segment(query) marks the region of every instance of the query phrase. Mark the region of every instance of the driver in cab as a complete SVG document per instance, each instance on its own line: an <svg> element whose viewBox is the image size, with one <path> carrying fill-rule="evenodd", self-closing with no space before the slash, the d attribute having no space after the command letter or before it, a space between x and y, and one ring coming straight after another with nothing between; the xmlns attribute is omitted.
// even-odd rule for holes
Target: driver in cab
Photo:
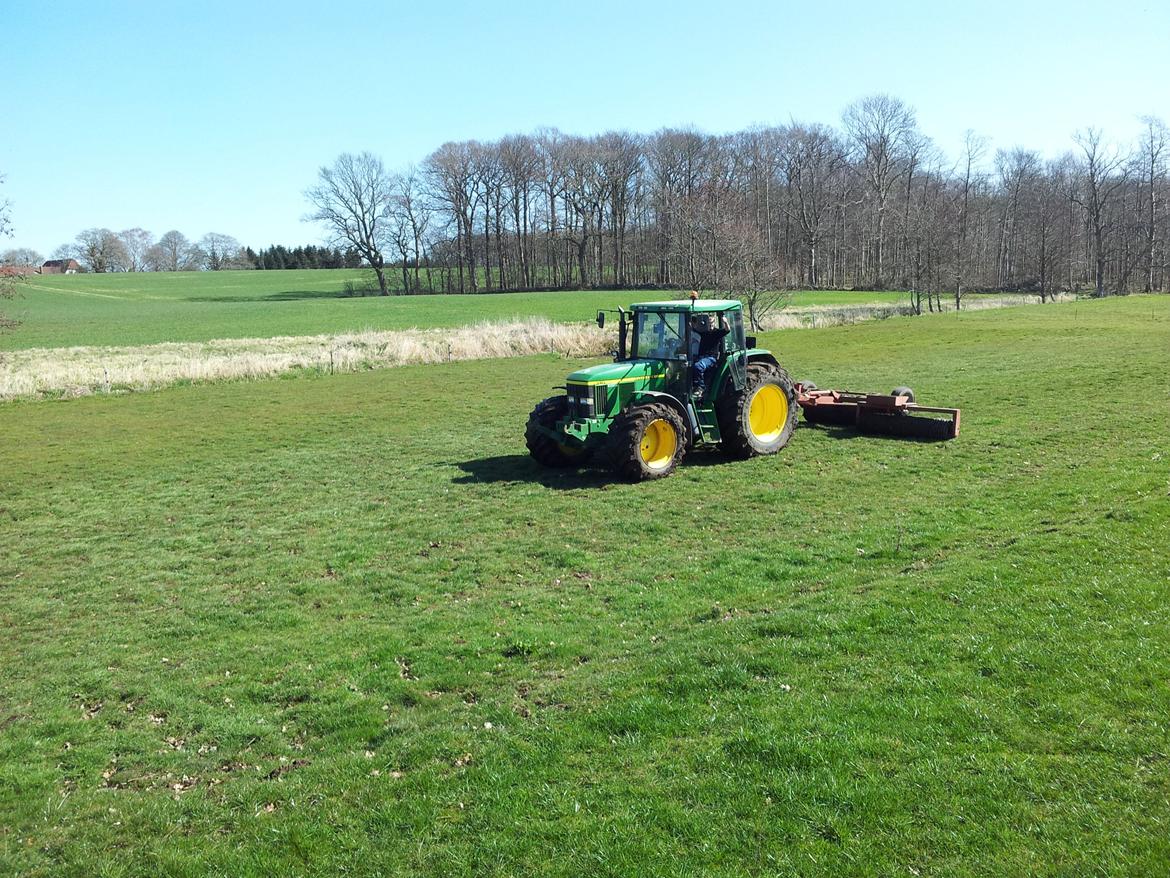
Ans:
<svg viewBox="0 0 1170 878"><path fill-rule="evenodd" d="M700 397L705 392L708 374L718 361L722 339L730 333L730 326L724 313L720 311L718 326L715 325L714 314L709 313L695 315L691 321L692 339L698 339L693 366L693 392Z"/></svg>

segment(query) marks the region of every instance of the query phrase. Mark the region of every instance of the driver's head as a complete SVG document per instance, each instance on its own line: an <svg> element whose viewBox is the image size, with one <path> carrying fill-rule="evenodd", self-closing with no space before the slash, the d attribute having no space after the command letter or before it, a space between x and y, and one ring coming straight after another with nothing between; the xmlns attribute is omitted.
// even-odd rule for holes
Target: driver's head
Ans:
<svg viewBox="0 0 1170 878"><path fill-rule="evenodd" d="M699 315L695 315L692 319L692 327L697 330L703 331L711 328L711 314L701 314Z"/></svg>

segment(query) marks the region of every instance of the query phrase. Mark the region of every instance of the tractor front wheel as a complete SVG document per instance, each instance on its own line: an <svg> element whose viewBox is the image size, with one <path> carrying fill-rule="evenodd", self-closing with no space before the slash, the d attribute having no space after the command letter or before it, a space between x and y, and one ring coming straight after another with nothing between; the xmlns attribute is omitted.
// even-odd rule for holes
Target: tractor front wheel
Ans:
<svg viewBox="0 0 1170 878"><path fill-rule="evenodd" d="M665 477L674 471L686 454L686 429L681 417L671 406L663 404L651 404L633 408L618 416L609 432L609 453L611 466L618 474L634 482Z"/></svg>
<svg viewBox="0 0 1170 878"><path fill-rule="evenodd" d="M796 393L791 379L785 370L769 363L750 363L747 368L747 380L743 389L739 391L729 384L718 401L716 408L724 451L733 458L744 459L752 456L776 453L788 443L796 426L797 416Z"/></svg>
<svg viewBox="0 0 1170 878"><path fill-rule="evenodd" d="M568 415L568 400L565 395L546 398L534 408L528 419L525 436L527 446L533 458L544 466L560 468L584 465L591 455L590 449L558 441L544 431L555 431L557 423Z"/></svg>

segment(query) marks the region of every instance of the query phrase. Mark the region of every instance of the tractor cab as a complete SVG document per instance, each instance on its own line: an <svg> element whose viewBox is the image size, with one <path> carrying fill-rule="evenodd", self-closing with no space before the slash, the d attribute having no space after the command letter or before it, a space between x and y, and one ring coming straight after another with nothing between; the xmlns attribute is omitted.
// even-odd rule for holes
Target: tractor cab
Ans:
<svg viewBox="0 0 1170 878"><path fill-rule="evenodd" d="M658 371L664 372L667 382L680 398L691 396L692 370L698 356L701 332L716 329L725 321L730 332L720 340L714 373L718 375L726 364L731 366L732 379L736 386L742 387L746 360L744 353L755 341L745 337L742 304L735 300L685 300L633 304L630 311L619 309L619 346L614 362L645 360L658 362ZM598 326L605 327L605 312L598 312ZM628 345L626 337L632 329L632 336Z"/></svg>

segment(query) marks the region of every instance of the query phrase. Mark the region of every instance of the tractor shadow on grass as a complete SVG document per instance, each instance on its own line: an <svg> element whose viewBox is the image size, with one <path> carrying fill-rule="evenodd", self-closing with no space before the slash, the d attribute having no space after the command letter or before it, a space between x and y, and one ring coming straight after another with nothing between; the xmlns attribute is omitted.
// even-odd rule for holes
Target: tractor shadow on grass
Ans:
<svg viewBox="0 0 1170 878"><path fill-rule="evenodd" d="M617 484L628 484L625 480L598 464L577 468L555 469L543 467L528 454L512 454L473 459L454 463L465 475L453 479L454 484L534 483L556 490L604 489ZM691 453L670 478L685 475L688 470L713 466L730 465L734 463L718 453Z"/></svg>

